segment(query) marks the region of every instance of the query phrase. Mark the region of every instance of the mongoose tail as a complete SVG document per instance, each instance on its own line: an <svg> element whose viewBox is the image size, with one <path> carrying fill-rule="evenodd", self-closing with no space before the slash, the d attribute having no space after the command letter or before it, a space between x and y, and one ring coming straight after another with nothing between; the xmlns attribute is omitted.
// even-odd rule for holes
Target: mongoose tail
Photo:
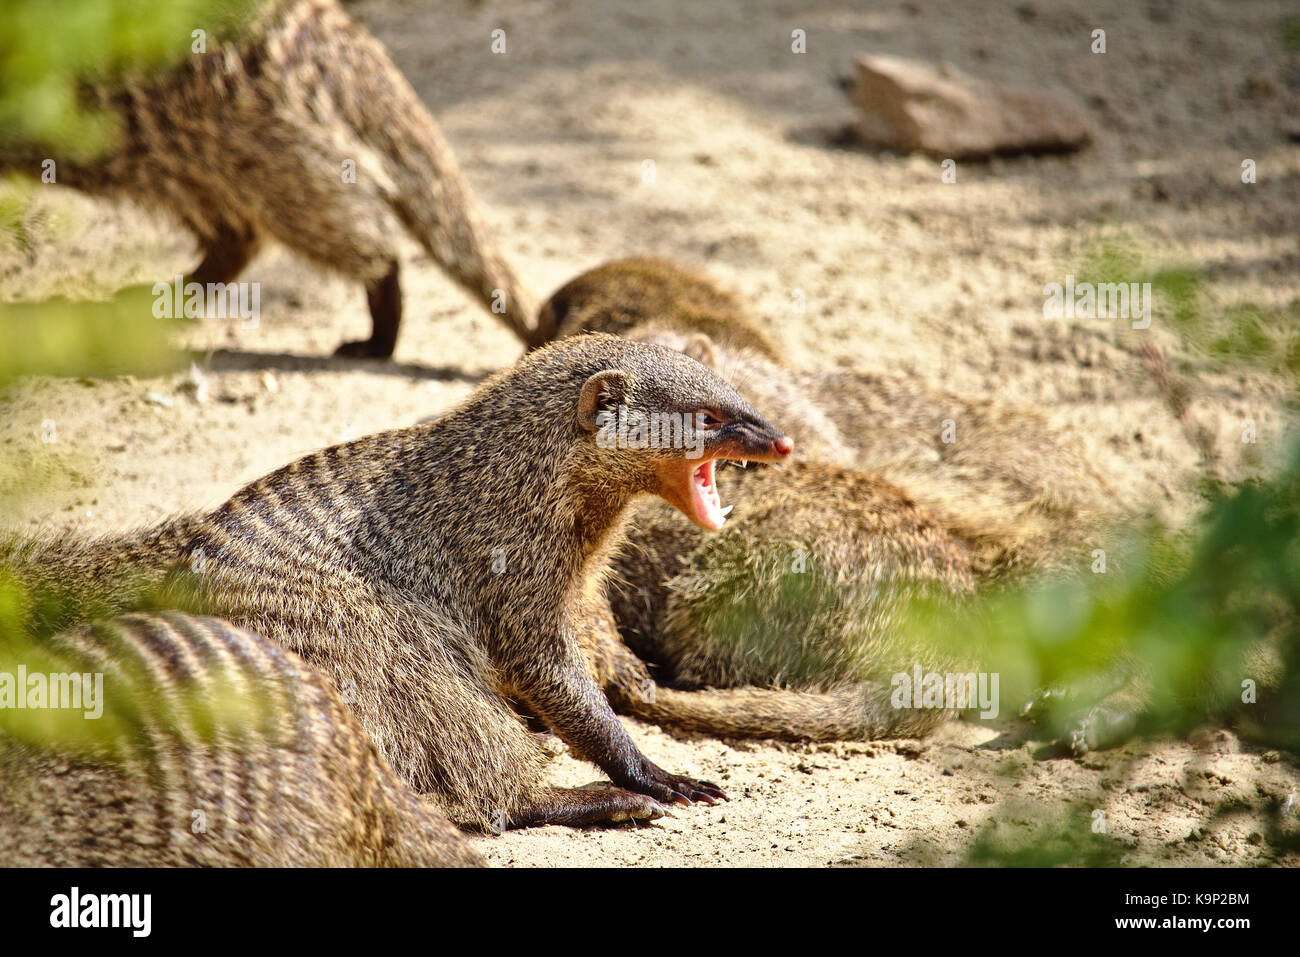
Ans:
<svg viewBox="0 0 1300 957"><path fill-rule="evenodd" d="M449 144L411 85L393 64L384 48L367 33L364 41L346 45L339 52L354 75L384 78L387 95L362 97L340 96L340 107L360 138L378 153L392 181L386 196L398 218L437 264L504 323L530 349L554 339L555 328L539 318L536 304L502 254ZM367 286L377 337L381 331L381 316L392 316L393 339L400 316L400 294L382 288L385 280L396 286L396 264L389 275Z"/></svg>
<svg viewBox="0 0 1300 957"><path fill-rule="evenodd" d="M953 715L951 710L899 708L895 706L888 681L847 681L826 691L815 691L751 686L681 690L657 684L643 661L622 641L607 599L593 593L584 604L577 636L589 669L617 712L679 731L730 738L758 738L800 741L862 740L924 736Z"/></svg>
<svg viewBox="0 0 1300 957"><path fill-rule="evenodd" d="M0 711L0 860L11 866L462 866L484 864L465 837L394 775L330 685L293 653L223 621L168 612L161 615L130 615L33 641L30 647L7 645L0 661L75 678L100 676L78 699L91 721L75 710L71 724L48 718L53 712Z"/></svg>
<svg viewBox="0 0 1300 957"><path fill-rule="evenodd" d="M622 712L669 728L723 737L775 739L793 741L869 740L886 738L923 736L951 716L951 712L935 709L902 709L892 706L890 685L879 682L869 682L821 693L752 687L684 691L656 686L651 701L639 696L618 697L615 707Z"/></svg>

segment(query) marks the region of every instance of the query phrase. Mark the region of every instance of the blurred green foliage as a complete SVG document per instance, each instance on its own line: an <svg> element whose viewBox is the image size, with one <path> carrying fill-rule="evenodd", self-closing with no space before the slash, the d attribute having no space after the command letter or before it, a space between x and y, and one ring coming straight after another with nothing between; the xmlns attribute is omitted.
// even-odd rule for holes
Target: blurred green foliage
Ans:
<svg viewBox="0 0 1300 957"><path fill-rule="evenodd" d="M1300 51L1300 16L1292 16L1283 20L1280 26L1280 32L1283 45L1290 50Z"/></svg>
<svg viewBox="0 0 1300 957"><path fill-rule="evenodd" d="M114 129L113 119L88 107L81 96L80 85L90 79L112 82L134 72L170 67L191 56L193 30L205 30L208 40L229 35L254 12L260 0L8 0L0 21L0 151L16 143L41 145L69 158L86 159L110 144Z"/></svg>
<svg viewBox="0 0 1300 957"><path fill-rule="evenodd" d="M1155 527L1131 531L1125 540L1107 550L1105 571L995 591L934 625L934 608L918 619L931 640L948 645L954 652L974 646L983 649L981 657L1000 673L1004 705L1016 705L1036 689L1072 685L1104 692L1135 676L1145 688L1147 705L1142 724L1147 730L1183 732L1215 715L1240 717L1253 736L1279 747L1300 751L1300 449L1297 445L1280 475L1215 491L1200 524L1189 532L1176 535ZM1254 686L1259 704L1243 703L1243 695Z"/></svg>
<svg viewBox="0 0 1300 957"><path fill-rule="evenodd" d="M5 251L4 245L9 245L21 252L27 252L31 246L28 230L27 215L30 208L34 186L30 181L15 178L11 180L0 179L0 245L0 253Z"/></svg>
<svg viewBox="0 0 1300 957"><path fill-rule="evenodd" d="M35 303L0 304L0 386L22 375L40 374L73 377L125 374L156 375L182 368L180 354L168 345L167 335L175 320L157 320L153 315L153 297L150 286L135 286L122 291L106 302L83 302L58 299Z"/></svg>
<svg viewBox="0 0 1300 957"><path fill-rule="evenodd" d="M976 866L1029 867L1113 867L1119 865L1126 848L1105 834L1093 831L1091 811L1082 805L1056 810L1029 822L1027 826L1014 827L996 817L992 818L978 829L967 852L967 863Z"/></svg>
<svg viewBox="0 0 1300 957"><path fill-rule="evenodd" d="M205 30L209 50L217 37L231 35L264 0L7 0L0 16L0 155L36 155L44 149L59 157L85 159L112 144L113 120L95 111L83 94L86 81L109 82L178 64L192 55L193 30ZM155 375L180 368L180 357L167 344L170 320L155 319L151 287L126 288L107 302L50 301L0 304L0 390L24 375L90 377L122 374ZM104 593L52 588L0 567L0 671L13 672L20 662L33 672L83 671L79 661L61 656L49 643L50 636L75 623L108 617L122 610L121 601L108 602ZM129 691L149 688L147 675L125 669L117 675L118 688L129 692L109 695L104 719L87 722L78 711L0 709L2 731L31 743L78 753L133 739L146 723L158 728L158 704ZM201 698L178 697L168 722L183 715L189 732L247 720L248 702L209 683ZM0 251L25 253L31 248L30 217L36 180L6 181L0 191ZM165 588L140 588L126 607L139 609L187 607L192 601L171 583ZM32 462L5 462L0 477L9 477L32 466Z"/></svg>
<svg viewBox="0 0 1300 957"><path fill-rule="evenodd" d="M956 653L978 647L984 669L999 672L1002 710L1008 716L1041 688L1067 689L1064 705L1045 714L1041 736L1065 741L1091 709L1116 689L1138 690L1142 709L1134 714L1136 733L1185 735L1200 724L1228 721L1253 745L1300 753L1300 443L1279 475L1214 491L1199 524L1181 535L1155 527L1131 530L1121 546L1110 548L1104 573L1023 585L995 592L935 623L934 607L913 622L911 641L934 641ZM967 850L969 863L1013 866L1100 865L1115 863L1124 846L1091 831L1085 808L1045 809L1033 816L1030 840L1024 828L998 828L1004 809L997 809ZM1293 821L1284 821L1279 807L1264 808L1263 840L1277 853L1300 846ZM1243 809L1227 808L1213 820Z"/></svg>
<svg viewBox="0 0 1300 957"><path fill-rule="evenodd" d="M271 708L237 675L224 673L219 666L209 662L201 681L158 684L158 664L106 622L120 612L120 602L106 600L105 593L55 587L21 580L10 570L0 567L0 672L14 681L18 675L102 675L101 715L87 718L95 710L83 699L81 708L55 707L52 699L43 708L0 708L0 756L7 738L66 757L114 761L136 757L156 744L161 731L190 745L219 745L234 736L265 732L275 725ZM148 611L194 607L197 601L186 579L175 575L164 582L122 581L122 587L133 590L132 610ZM84 644L95 650L87 654L81 642L54 640L54 636L74 626L83 626L94 637Z"/></svg>

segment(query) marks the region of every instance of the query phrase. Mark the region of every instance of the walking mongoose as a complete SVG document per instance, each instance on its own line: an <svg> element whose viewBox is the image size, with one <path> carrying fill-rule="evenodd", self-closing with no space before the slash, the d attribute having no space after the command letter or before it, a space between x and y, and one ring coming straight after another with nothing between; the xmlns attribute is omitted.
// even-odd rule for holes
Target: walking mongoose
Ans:
<svg viewBox="0 0 1300 957"><path fill-rule="evenodd" d="M95 710L67 712L0 709L0 858L7 866L114 867L173 866L472 866L484 863L464 836L393 773L332 687L294 653L220 620L167 613L129 616L81 627L0 651L0 671L51 674L86 678L85 695L71 699L82 709L92 708L90 678L101 675ZM50 716L72 714L66 723Z"/></svg>
<svg viewBox="0 0 1300 957"><path fill-rule="evenodd" d="M271 237L317 264L364 283L372 322L371 338L342 344L338 355L385 358L394 352L402 310L397 239L404 233L412 237L448 274L501 318L527 346L549 340L553 330L532 328L534 303L500 253L451 150L428 111L378 41L331 0L269 0L240 36L210 37L206 51L163 73L112 85L87 84L88 103L117 121L119 136L107 153L89 160L61 158L35 144L0 149L0 167L39 176L43 159L55 156L58 183L94 194L128 197L176 216L197 238L204 256L187 280L201 284L233 282L251 260L265 238Z"/></svg>
<svg viewBox="0 0 1300 957"><path fill-rule="evenodd" d="M139 579L185 568L210 611L291 648L335 680L386 760L418 791L435 795L455 821L483 827L555 823L579 824L659 816L668 802L713 801L724 796L717 786L666 772L642 756L588 672L577 642L575 608L606 573L630 505L641 496L657 494L704 528L720 529L726 522L714 478L718 460L780 461L789 457L793 445L717 375L677 351L611 336L593 334L554 342L485 382L464 404L432 423L363 438L310 455L249 485L209 515L181 518L137 534L96 541L21 541L0 551L25 574L92 588L108 604L140 590ZM561 790L541 786L544 751L509 704L521 701L580 756L602 767L616 788ZM609 431L610 425L631 420L694 422L680 438L644 448Z"/></svg>

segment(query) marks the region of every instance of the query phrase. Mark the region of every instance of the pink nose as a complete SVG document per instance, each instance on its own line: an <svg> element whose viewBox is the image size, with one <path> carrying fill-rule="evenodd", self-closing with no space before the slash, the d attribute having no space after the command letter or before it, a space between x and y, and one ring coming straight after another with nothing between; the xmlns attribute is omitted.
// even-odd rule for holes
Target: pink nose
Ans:
<svg viewBox="0 0 1300 957"><path fill-rule="evenodd" d="M784 456L788 455L793 451L794 445L793 440L787 436L783 436L773 441L773 446L775 450L779 455Z"/></svg>

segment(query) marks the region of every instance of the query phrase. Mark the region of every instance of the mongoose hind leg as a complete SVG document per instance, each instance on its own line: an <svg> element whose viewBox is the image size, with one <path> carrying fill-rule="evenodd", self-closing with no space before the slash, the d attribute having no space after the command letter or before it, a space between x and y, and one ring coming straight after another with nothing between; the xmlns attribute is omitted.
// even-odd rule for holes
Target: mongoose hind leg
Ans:
<svg viewBox="0 0 1300 957"><path fill-rule="evenodd" d="M260 236L250 227L241 229L233 226L221 226L214 238L205 242L203 259L187 278L187 282L194 282L204 285L211 283L228 283L234 281L254 257L260 245Z"/></svg>
<svg viewBox="0 0 1300 957"><path fill-rule="evenodd" d="M549 788L528 805L515 811L504 824L510 829L549 824L572 826L585 826L657 819L670 814L667 808L649 796L603 784L597 784L573 789Z"/></svg>
<svg viewBox="0 0 1300 957"><path fill-rule="evenodd" d="M370 339L343 342L334 354L341 357L386 359L391 357L394 351L401 319L402 303L399 276L399 264L395 260L386 274L379 279L367 283L366 288L368 305L372 321L372 333Z"/></svg>

